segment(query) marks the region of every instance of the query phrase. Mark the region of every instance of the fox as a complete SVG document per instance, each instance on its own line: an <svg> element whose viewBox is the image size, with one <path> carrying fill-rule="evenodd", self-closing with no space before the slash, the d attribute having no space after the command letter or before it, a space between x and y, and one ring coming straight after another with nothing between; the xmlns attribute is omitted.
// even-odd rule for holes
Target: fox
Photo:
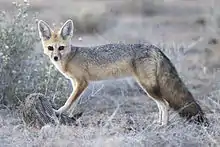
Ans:
<svg viewBox="0 0 220 147"><path fill-rule="evenodd" d="M138 43L134 44L116 43L112 43L88 47L78 46L74 46L72 43L74 28L73 20L69 19L58 29L52 29L45 21L41 20L38 21L38 30L44 52L61 74L62 73L71 82L73 90L63 106L56 110L54 109L55 113L60 115L66 112L71 108L74 109L81 94L86 89L90 82L94 81L109 80L126 77L133 77L138 84L143 90L148 97L155 101L159 110L158 119L158 123L163 126L168 124L169 118L169 110L171 108L179 113L180 117L185 118L198 124L208 124L208 121L202 109L184 83L176 69L168 57L162 52L160 48L150 43Z"/></svg>

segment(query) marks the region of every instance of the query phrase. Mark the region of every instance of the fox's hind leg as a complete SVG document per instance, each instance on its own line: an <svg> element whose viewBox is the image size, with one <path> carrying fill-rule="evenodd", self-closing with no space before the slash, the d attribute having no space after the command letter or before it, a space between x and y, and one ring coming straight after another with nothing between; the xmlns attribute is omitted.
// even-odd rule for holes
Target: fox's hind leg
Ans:
<svg viewBox="0 0 220 147"><path fill-rule="evenodd" d="M168 104L165 100L160 97L157 97L160 95L156 94L158 93L152 92L151 88L150 88L143 84L140 84L140 88L141 86L142 88L148 96L149 97L155 101L158 107L159 111L159 118L158 123L163 125L167 125L168 124L169 116L169 112L168 114L169 109L169 105Z"/></svg>
<svg viewBox="0 0 220 147"><path fill-rule="evenodd" d="M156 103L159 110L158 119L158 124L161 124L162 122L162 108L160 102L155 100ZM150 98L149 94L148 95ZM153 98L152 97L152 99L153 99Z"/></svg>
<svg viewBox="0 0 220 147"><path fill-rule="evenodd" d="M155 101L158 107L159 111L159 118L158 122L163 125L165 125L168 123L169 115L168 110L169 112L169 106L165 99L162 98L162 95L160 91L160 87L158 85L156 78L156 74L154 68L149 69L139 68L134 72L135 74L135 76L134 76L136 80L139 84L142 89L144 90L147 95Z"/></svg>
<svg viewBox="0 0 220 147"><path fill-rule="evenodd" d="M162 98L161 99L161 95L155 91L153 90L151 86L147 86L146 84L142 84L142 83L138 81L138 82L140 86L145 92L148 96L149 97L155 101L157 105L159 110L159 114L158 114L159 116L158 123L163 125L167 125L168 124L169 116L169 112L168 114L169 108L169 106L167 102Z"/></svg>
<svg viewBox="0 0 220 147"><path fill-rule="evenodd" d="M165 100L159 102L160 104L162 114L161 115L161 124L163 125L167 125L169 120L169 105L167 101Z"/></svg>

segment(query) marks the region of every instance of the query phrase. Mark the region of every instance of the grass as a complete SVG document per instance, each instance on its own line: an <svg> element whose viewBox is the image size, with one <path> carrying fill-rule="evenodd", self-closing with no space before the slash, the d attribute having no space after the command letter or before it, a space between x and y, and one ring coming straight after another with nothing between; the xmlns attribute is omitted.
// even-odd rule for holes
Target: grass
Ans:
<svg viewBox="0 0 220 147"><path fill-rule="evenodd" d="M16 18L20 21L16 24L12 26L10 22L14 19L6 14L7 19L3 19L0 23L1 28L6 28L1 33L0 47L1 54L7 61L0 61L7 64L1 64L1 82L1 89L5 99L1 101L0 118L0 146L4 147L15 146L54 146L75 146L79 147L90 146L104 146L108 147L117 146L150 146L176 146L187 147L191 146L195 147L206 146L214 147L215 146L220 146L220 103L219 99L220 91L220 80L218 70L213 70L208 72L204 70L205 66L198 60L188 62L189 57L198 53L190 54L185 54L193 49L186 46L158 44L175 65L177 69L187 86L192 92L196 99L205 111L211 124L209 128L186 123L180 118L176 112L170 111L170 122L168 126L159 126L153 122L157 120L158 110L155 103L149 98L139 93L132 79L125 79L114 81L97 82L90 85L88 89L83 95L80 103L77 107L77 110L82 109L84 112L82 117L77 120L76 125L70 126L59 125L55 126L49 124L45 126L40 130L30 129L24 124L21 116L16 106L23 102L26 96L35 92L41 92L55 101L62 101L56 98L67 97L71 89L68 81L63 78L48 62L39 50L34 44L40 42L34 38L38 38L35 28L36 24L35 20L25 19L22 17ZM19 6L18 11L23 16L27 14L25 8L24 11ZM27 35L23 40L19 40L21 32ZM14 90L6 93L5 88ZM131 87L137 91L131 92ZM13 80L9 82L4 78ZM16 87L22 87L22 89L16 89ZM21 26L26 26L26 22L28 27L18 27ZM14 79L9 78L12 74ZM22 83L18 82L21 79Z"/></svg>
<svg viewBox="0 0 220 147"><path fill-rule="evenodd" d="M40 130L34 130L26 127L17 113L8 113L8 110L1 110L0 121L2 134L0 141L2 146L84 146L188 146L198 147L201 146L220 146L220 127L219 123L220 117L219 102L218 97L220 93L219 89L219 85L218 81L214 84L210 85L205 84L204 79L217 74L217 70L216 73L201 74L204 70L198 67L188 71L180 71L183 70L190 65L184 65L184 55L177 50L173 50L172 52L166 52L174 62L176 56L176 61L181 62L175 64L189 88L191 84L197 86L191 81L199 81L203 82L204 86L211 87L210 93L207 90L206 95L195 97L205 110L212 125L208 128L185 123L176 113L171 110L170 124L168 126L162 127L153 122L157 119L158 111L155 103L147 97L136 94L138 96L128 96L124 93L128 90L126 80L130 81L130 79L119 80L118 82L111 81L95 83L90 86L91 91L83 94L81 103L77 108L84 108L84 113L82 117L78 119L76 125L72 126L65 126L61 125L55 126L49 124ZM112 91L108 91L109 88L116 89L120 88L121 94L118 94L118 96L112 95ZM189 79L194 73L201 73L196 76L197 79ZM202 88L195 89L191 88L192 91L197 91ZM180 56L183 60L178 60ZM218 80L218 76L213 79ZM189 78L186 80L185 76Z"/></svg>

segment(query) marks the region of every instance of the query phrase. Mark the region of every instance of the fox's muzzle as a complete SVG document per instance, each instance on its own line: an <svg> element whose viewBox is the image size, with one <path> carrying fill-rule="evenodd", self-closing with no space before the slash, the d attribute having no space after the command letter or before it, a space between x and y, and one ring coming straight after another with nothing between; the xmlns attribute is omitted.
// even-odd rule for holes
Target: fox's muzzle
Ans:
<svg viewBox="0 0 220 147"><path fill-rule="evenodd" d="M58 61L58 57L56 56L54 56L54 61Z"/></svg>
<svg viewBox="0 0 220 147"><path fill-rule="evenodd" d="M61 54L59 53L54 53L56 52L52 53L52 54L51 56L52 60L57 61L61 60Z"/></svg>

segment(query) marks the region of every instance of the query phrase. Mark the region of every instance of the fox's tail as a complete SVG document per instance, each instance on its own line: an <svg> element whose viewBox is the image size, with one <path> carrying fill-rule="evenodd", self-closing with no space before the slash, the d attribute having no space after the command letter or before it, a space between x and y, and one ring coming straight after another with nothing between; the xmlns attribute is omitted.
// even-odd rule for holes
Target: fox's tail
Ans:
<svg viewBox="0 0 220 147"><path fill-rule="evenodd" d="M162 60L159 61L157 66L158 82L160 89L161 94L162 94L164 99L168 102L170 107L179 112L180 116L185 118L190 121L194 122L198 124L203 124L207 127L209 125L208 121L198 103L196 102L191 93L185 85L179 76L176 70L176 69L168 58L162 53ZM166 64L169 63L171 64Z"/></svg>

